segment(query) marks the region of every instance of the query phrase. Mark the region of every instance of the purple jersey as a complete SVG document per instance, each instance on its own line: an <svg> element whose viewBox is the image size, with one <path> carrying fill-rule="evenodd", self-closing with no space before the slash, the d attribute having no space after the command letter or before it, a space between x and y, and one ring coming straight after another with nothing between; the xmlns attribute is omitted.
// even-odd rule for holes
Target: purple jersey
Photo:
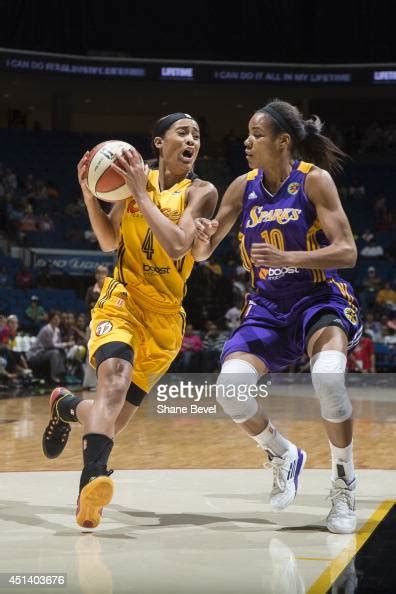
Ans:
<svg viewBox="0 0 396 594"><path fill-rule="evenodd" d="M273 197L262 185L263 171L256 169L247 174L247 182L244 198L240 238L243 263L250 272L254 292L246 296L246 304L242 312L241 324L225 343L221 357L221 363L231 354L237 352L250 353L262 359L269 371L280 371L303 356L312 325L324 315L330 313L334 316L330 324L341 327L349 340L348 348L353 348L359 341L362 331L358 305L351 286L338 275L336 270L312 270L293 267L269 268L252 266L250 258L251 244L265 241L285 251L308 251L318 249L329 244L320 226L314 206L308 199L304 191L305 177L313 165L295 160L291 173Z"/></svg>
<svg viewBox="0 0 396 594"><path fill-rule="evenodd" d="M304 269L291 266L278 268L252 266L250 255L252 243L266 242L284 251L312 251L330 245L320 225L314 206L307 197L304 190L305 178L313 165L300 161L294 161L291 172L274 196L263 186L265 176L262 169L255 169L247 174L247 182L243 200L242 218L239 238L243 265L250 272L252 285L258 294L272 298L304 289L308 294L316 284L332 280L341 281L336 270Z"/></svg>

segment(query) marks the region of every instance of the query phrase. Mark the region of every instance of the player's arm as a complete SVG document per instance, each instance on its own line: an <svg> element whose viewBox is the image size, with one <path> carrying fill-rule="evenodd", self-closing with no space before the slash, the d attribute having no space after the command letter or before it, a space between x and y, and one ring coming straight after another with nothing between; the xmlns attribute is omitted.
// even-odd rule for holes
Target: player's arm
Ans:
<svg viewBox="0 0 396 594"><path fill-rule="evenodd" d="M118 246L119 240L120 224L125 205L125 200L120 201L115 204L109 214L104 212L98 200L88 188L86 180L86 165L89 153L87 151L78 164L77 168L78 178L92 228L96 236L102 251L106 252L116 250Z"/></svg>
<svg viewBox="0 0 396 594"><path fill-rule="evenodd" d="M215 219L211 221L206 218L199 218L195 220L197 235L194 241L192 249L192 254L196 261L206 260L213 252L234 225L241 211L243 196L246 185L246 175L242 175L234 180L227 189L223 197L219 210Z"/></svg>
<svg viewBox="0 0 396 594"><path fill-rule="evenodd" d="M148 171L139 153L133 148L122 153L118 160L121 166L111 165L123 177L139 207L141 212L156 238L172 259L179 259L190 250L196 233L193 217L206 215L211 216L214 210L217 199L217 191L213 185L208 182L193 183L188 194L188 206L177 224L164 215L151 199L146 190Z"/></svg>
<svg viewBox="0 0 396 594"><path fill-rule="evenodd" d="M305 192L310 201L314 204L320 224L331 245L312 251L281 251L266 243L252 245L251 254L253 263L257 266L291 266L299 268L312 269L353 268L356 262L357 256L356 246L348 220L342 206L335 184L328 172L316 167L312 172L308 174L305 183Z"/></svg>
<svg viewBox="0 0 396 594"><path fill-rule="evenodd" d="M178 245L174 246L176 250L177 256L171 256L176 259L180 258L191 250L196 234L195 219L201 217L208 218L212 216L216 206L218 197L217 189L209 182L201 180L196 180L191 185L189 189L187 199L188 201L187 206L180 219L177 226L179 230L178 241Z"/></svg>

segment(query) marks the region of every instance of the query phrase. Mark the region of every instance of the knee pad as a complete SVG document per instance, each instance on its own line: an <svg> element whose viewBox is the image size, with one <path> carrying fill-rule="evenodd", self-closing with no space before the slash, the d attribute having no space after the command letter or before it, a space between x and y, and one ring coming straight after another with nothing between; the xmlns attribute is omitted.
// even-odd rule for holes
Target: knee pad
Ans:
<svg viewBox="0 0 396 594"><path fill-rule="evenodd" d="M217 401L222 407L225 413L231 417L237 423L241 423L246 421L254 416L258 409L256 398L250 395L249 387L256 386L259 376L257 371L254 366L244 360L230 359L223 364L221 371L216 383L216 397Z"/></svg>
<svg viewBox="0 0 396 594"><path fill-rule="evenodd" d="M311 358L310 363L313 386L320 402L321 412L322 418L330 422L340 423L350 418L352 414L352 406L345 385L345 379L346 357L342 352L333 350L318 352Z"/></svg>

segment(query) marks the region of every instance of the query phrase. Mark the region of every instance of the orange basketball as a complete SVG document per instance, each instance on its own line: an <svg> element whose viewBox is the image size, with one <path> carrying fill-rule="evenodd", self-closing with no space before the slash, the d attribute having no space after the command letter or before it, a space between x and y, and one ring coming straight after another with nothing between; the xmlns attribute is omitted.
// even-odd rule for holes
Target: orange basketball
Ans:
<svg viewBox="0 0 396 594"><path fill-rule="evenodd" d="M123 141L115 140L109 140L95 146L90 152L88 159L86 172L88 188L94 195L103 200L110 202L114 202L128 198L131 194L122 177L110 167L112 163L118 164L117 159L123 149L131 149L131 145Z"/></svg>

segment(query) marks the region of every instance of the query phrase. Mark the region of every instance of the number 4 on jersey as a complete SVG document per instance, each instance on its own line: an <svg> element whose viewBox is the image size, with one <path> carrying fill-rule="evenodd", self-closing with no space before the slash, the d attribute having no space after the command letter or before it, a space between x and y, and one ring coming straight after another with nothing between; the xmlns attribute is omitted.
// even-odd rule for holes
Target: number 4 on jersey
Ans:
<svg viewBox="0 0 396 594"><path fill-rule="evenodd" d="M153 256L154 251L153 242L153 232L149 229L148 229L142 244L142 251L145 253L148 260L151 260Z"/></svg>

